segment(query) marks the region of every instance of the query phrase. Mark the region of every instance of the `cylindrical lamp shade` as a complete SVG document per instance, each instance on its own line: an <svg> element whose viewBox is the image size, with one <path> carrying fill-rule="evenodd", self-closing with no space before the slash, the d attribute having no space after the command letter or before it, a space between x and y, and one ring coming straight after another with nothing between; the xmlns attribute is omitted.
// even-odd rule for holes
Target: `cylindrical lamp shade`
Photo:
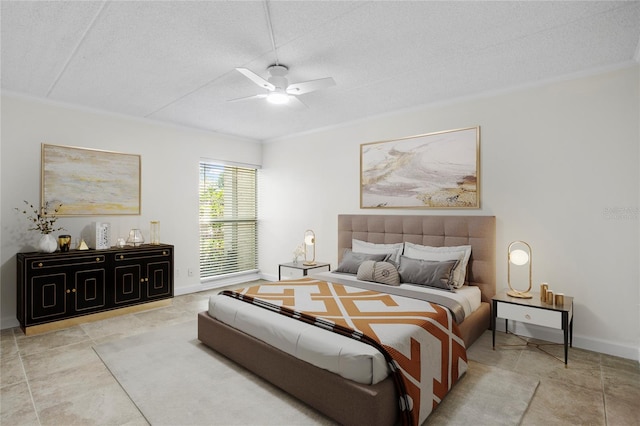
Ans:
<svg viewBox="0 0 640 426"><path fill-rule="evenodd" d="M305 260L303 263L303 265L311 266L316 264L315 259L315 244L316 242L315 237L315 233L311 230L306 230L304 236L304 256Z"/></svg>

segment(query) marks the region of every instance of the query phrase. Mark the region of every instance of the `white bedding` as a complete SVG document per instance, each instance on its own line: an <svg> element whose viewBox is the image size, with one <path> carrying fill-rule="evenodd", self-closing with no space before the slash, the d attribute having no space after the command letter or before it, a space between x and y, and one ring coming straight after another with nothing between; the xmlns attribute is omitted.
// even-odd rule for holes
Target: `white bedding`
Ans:
<svg viewBox="0 0 640 426"><path fill-rule="evenodd" d="M388 368L383 355L372 346L299 321L295 321L262 308L222 295L215 295L210 298L208 314L220 321L263 341L289 354L316 366L340 375L345 378L364 384L375 384L385 379L388 374ZM467 315L480 306L480 290L476 287L465 286L461 289L446 294L461 302ZM347 285L350 277L346 275L339 280L335 279L336 273L328 276L317 274L313 277ZM410 285L406 291L439 291Z"/></svg>

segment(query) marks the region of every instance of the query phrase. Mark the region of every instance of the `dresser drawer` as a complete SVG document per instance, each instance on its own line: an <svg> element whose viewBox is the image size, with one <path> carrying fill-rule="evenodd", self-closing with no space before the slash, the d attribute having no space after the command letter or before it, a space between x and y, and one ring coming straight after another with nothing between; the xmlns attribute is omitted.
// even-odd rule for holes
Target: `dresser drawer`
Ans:
<svg viewBox="0 0 640 426"><path fill-rule="evenodd" d="M497 302L497 317L543 326L553 328L562 329L562 312L551 310L519 305L509 303Z"/></svg>

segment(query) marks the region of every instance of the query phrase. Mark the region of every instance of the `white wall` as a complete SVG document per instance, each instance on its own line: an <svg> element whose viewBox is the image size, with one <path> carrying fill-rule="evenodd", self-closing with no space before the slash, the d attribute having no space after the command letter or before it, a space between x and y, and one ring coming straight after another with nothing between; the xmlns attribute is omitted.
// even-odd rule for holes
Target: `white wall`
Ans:
<svg viewBox="0 0 640 426"><path fill-rule="evenodd" d="M640 118L639 73L638 66L488 97L423 108L354 123L350 125L261 144L245 140L11 96L2 95L0 230L1 287L0 316L2 328L15 326L15 253L28 250L38 237L14 210L25 199L38 203L40 187L40 143L47 143L142 154L142 216L63 218L59 221L74 237L91 221L110 221L114 235L125 235L131 227L141 227L148 239L149 220L161 220L161 241L176 245L176 295L204 289L198 277L197 167L200 157L263 165L260 175L260 268L266 278L277 278L277 264L291 260L293 249L300 243L305 229L314 228L318 242L317 259L337 264L336 222L339 213L438 214L476 214L497 216L498 259L504 258L509 241L521 239L532 244L534 256L534 282L548 281L553 289L575 297L575 346L636 359L640 358L640 231L638 214L640 191ZM481 125L481 210L360 210L359 205L359 145L363 143L477 125ZM506 264L498 261L498 290L506 286ZM541 329L517 330L547 337ZM632 213L625 215L608 214L616 209ZM196 272L192 278L186 272L190 268Z"/></svg>
<svg viewBox="0 0 640 426"><path fill-rule="evenodd" d="M201 157L260 165L263 146L258 142L119 116L69 107L21 97L2 95L1 162L1 308L0 315L2 328L16 326L16 252L32 250L40 235L36 232L27 232L27 221L13 209L23 206L23 199L39 205L40 193L41 143L83 147L142 155L142 215L136 216L82 217L60 218L58 222L75 238L79 238L82 228L94 221L111 222L113 239L127 236L129 229L137 227L142 229L145 239L149 240L149 221L159 219L161 226L161 242L175 245L175 294L182 294L203 289L199 278L198 177L198 164ZM190 268L193 272L192 277L187 273Z"/></svg>
<svg viewBox="0 0 640 426"><path fill-rule="evenodd" d="M542 281L549 282L552 289L575 297L574 346L635 359L639 358L640 337L639 270L639 140L639 69L635 66L495 95L407 111L318 132L270 141L264 147L260 195L260 267L267 277L276 278L278 263L291 261L293 249L301 242L305 228L314 229L317 239L317 259L330 262L337 267L337 215L343 213L496 215L497 220L497 289L506 288L506 249L511 240L525 240L532 246L534 291ZM477 125L481 126L481 208L477 210L380 210L359 208L359 145L364 143ZM561 341L559 334L540 329L521 327L517 331ZM610 214L618 209L628 214Z"/></svg>

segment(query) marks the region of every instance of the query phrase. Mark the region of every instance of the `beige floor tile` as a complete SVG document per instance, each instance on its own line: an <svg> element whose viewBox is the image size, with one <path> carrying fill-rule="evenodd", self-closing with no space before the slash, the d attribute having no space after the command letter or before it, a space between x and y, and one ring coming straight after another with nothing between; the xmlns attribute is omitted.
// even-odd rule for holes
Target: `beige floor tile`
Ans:
<svg viewBox="0 0 640 426"><path fill-rule="evenodd" d="M0 358L0 386L5 386L26 381L22 360L18 354L11 355L5 355Z"/></svg>
<svg viewBox="0 0 640 426"><path fill-rule="evenodd" d="M522 421L522 425L526 426L549 425L605 425L605 413L602 392L588 389L554 380L541 380L533 399Z"/></svg>
<svg viewBox="0 0 640 426"><path fill-rule="evenodd" d="M500 346L508 343L509 341L502 332L496 336L496 349L493 348L492 337L491 333L484 333L471 347L467 349L467 353L468 359L482 363L487 365L496 366L509 370L514 370L521 353L521 348L517 348Z"/></svg>
<svg viewBox="0 0 640 426"><path fill-rule="evenodd" d="M93 340L100 339L110 336L120 336L136 334L148 330L147 325L140 320L135 314L128 314L114 317L99 321L82 324L81 327L88 336Z"/></svg>
<svg viewBox="0 0 640 426"><path fill-rule="evenodd" d="M160 326L174 325L180 323L192 320L196 318L195 314L190 313L173 306L142 312L134 314L134 315L146 325L153 328Z"/></svg>
<svg viewBox="0 0 640 426"><path fill-rule="evenodd" d="M614 398L606 397L605 405L607 425L616 426L640 426L640 405L638 402L640 399L636 399L633 403L627 400L621 400Z"/></svg>
<svg viewBox="0 0 640 426"><path fill-rule="evenodd" d="M137 408L114 379L112 383L98 387L93 391L74 395L47 406L39 411L39 416L43 425L143 425L148 424Z"/></svg>
<svg viewBox="0 0 640 426"><path fill-rule="evenodd" d="M632 360L613 356L604 354L602 354L602 365L606 367L611 367L622 371L622 370L626 371L630 373L640 374L640 362Z"/></svg>
<svg viewBox="0 0 640 426"><path fill-rule="evenodd" d="M194 295L187 295L174 299L173 306L184 311L197 314L208 309L208 303L210 295L198 293Z"/></svg>
<svg viewBox="0 0 640 426"><path fill-rule="evenodd" d="M580 362L576 360L570 360L567 366L561 361L543 352L534 348L523 352L517 362L516 369L520 373L539 378L541 380L545 379L560 380L567 384L570 384L602 392L602 386L600 368L598 363L588 362Z"/></svg>
<svg viewBox="0 0 640 426"><path fill-rule="evenodd" d="M84 332L80 326L75 326L65 329L29 336L22 334L16 334L16 343L21 354L30 354L48 350L55 348L69 345L89 340L89 336Z"/></svg>
<svg viewBox="0 0 640 426"><path fill-rule="evenodd" d="M43 351L32 354L23 355L22 360L27 377L29 381L37 380L45 380L55 374L61 373L70 375L82 366L100 363L99 357L94 352L91 341L86 341L62 347L54 348L48 351Z"/></svg>
<svg viewBox="0 0 640 426"><path fill-rule="evenodd" d="M14 355L18 353L18 348L15 340L14 333L14 329L9 329L1 330L0 337L0 356L4 357L5 356Z"/></svg>
<svg viewBox="0 0 640 426"><path fill-rule="evenodd" d="M636 407L640 407L640 373L630 373L625 369L621 370L603 366L602 371L603 386L607 403L611 401L618 401L625 402Z"/></svg>
<svg viewBox="0 0 640 426"><path fill-rule="evenodd" d="M47 376L29 380L32 395L36 408L39 412L65 401L98 391L102 388L113 384L116 381L107 369L97 356L95 362L86 364L81 364L76 367L72 363L67 370L60 369Z"/></svg>
<svg viewBox="0 0 640 426"><path fill-rule="evenodd" d="M18 425L27 426L40 424L33 405L27 382L22 382L11 385L0 387L0 424L5 425Z"/></svg>

